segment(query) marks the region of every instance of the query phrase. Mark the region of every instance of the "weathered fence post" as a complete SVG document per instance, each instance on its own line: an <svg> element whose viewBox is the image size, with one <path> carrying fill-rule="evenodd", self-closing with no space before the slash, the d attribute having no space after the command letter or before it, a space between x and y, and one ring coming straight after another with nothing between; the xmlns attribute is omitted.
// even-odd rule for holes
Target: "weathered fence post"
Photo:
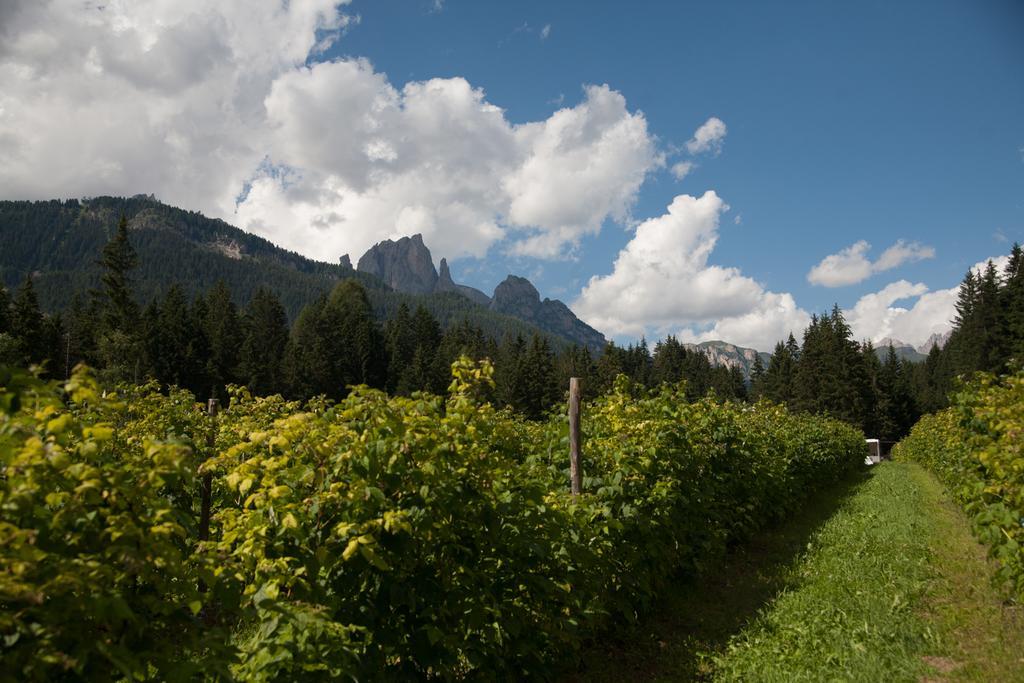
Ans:
<svg viewBox="0 0 1024 683"><path fill-rule="evenodd" d="M199 541L208 541L211 511L212 479L212 472L203 473L201 495L201 509L199 535ZM218 412L219 402L215 397L208 400L207 411L210 420L209 431L207 436L208 458L215 445L216 429L216 417Z"/></svg>
<svg viewBox="0 0 1024 683"><path fill-rule="evenodd" d="M569 402L568 407L569 427L570 475L571 493L575 496L580 494L582 487L582 471L580 461L580 378L572 377L569 382Z"/></svg>

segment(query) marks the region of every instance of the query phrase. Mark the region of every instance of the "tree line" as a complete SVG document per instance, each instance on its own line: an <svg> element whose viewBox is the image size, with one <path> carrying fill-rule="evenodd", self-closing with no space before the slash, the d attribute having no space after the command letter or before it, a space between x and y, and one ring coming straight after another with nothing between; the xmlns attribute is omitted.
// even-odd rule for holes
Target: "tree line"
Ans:
<svg viewBox="0 0 1024 683"><path fill-rule="evenodd" d="M713 367L703 354L686 349L673 339L658 343L652 356L645 342L623 348L611 344L596 360L588 349L576 346L557 348L546 335L510 334L498 340L464 318L444 328L424 306L411 307L403 302L384 322L377 321L366 290L358 281L348 278L304 307L291 325L284 307L273 291L259 287L243 309L234 304L229 286L220 281L205 293L192 298L177 284L142 307L138 304L132 274L140 262L131 241L125 218L102 251L100 287L72 295L70 305L61 313L43 314L30 275L12 296L0 286L0 363L41 365L50 377L66 377L80 361L96 368L104 382L139 382L153 379L165 386L182 386L199 397L224 396L226 384L241 384L257 395L278 394L301 400L322 394L337 399L346 394L348 386L364 384L404 396L420 390L442 394L449 384L451 363L460 356L491 359L496 368L493 402L537 419L562 400L570 376L582 376L589 397L605 393L620 372L647 386L687 379L688 394L695 399L711 390L724 397L743 399L746 391L740 371Z"/></svg>
<svg viewBox="0 0 1024 683"><path fill-rule="evenodd" d="M48 315L41 312L30 275L12 296L0 286L0 364L42 364L49 376L65 378L79 361L97 368L103 380L141 382L152 378L163 385L184 387L200 397L224 396L226 384L244 384L255 394L303 399L322 394L335 399L346 395L348 386L364 384L404 396L420 390L442 394L448 385L450 364L461 355L491 359L495 367L494 402L536 419L562 401L569 376L582 377L586 399L606 393L620 373L628 376L636 386L649 388L685 381L685 396L692 401L709 394L738 401L766 398L799 411L827 414L861 427L867 434L895 440L906 434L921 414L944 408L955 377L981 370L998 372L1024 353L1024 268L1019 245L1014 245L1008 267L1002 274L991 262L980 275L969 271L961 284L953 333L945 348L934 347L922 364L900 359L891 346L880 355L870 342L857 342L837 305L830 313L813 317L799 344L793 335L776 346L766 367L757 356L748 382L740 367L713 366L705 354L669 336L650 349L645 340L623 347L610 342L598 357L580 346L556 348L545 335L510 334L499 340L465 319L443 326L425 307L402 304L384 321L377 321L366 290L357 280L347 279L305 306L291 325L284 306L271 289L258 288L243 309L235 305L230 289L222 282L192 299L176 284L141 308L131 278L139 262L123 216L116 232L101 251L101 286L74 296L65 312Z"/></svg>

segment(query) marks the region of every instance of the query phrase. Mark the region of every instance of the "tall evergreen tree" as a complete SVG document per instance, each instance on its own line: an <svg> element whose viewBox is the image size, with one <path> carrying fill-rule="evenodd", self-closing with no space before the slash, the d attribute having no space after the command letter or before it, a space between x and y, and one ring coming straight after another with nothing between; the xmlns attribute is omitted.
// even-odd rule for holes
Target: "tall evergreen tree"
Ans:
<svg viewBox="0 0 1024 683"><path fill-rule="evenodd" d="M416 349L412 320L407 304L403 301L399 306L395 314L385 325L384 331L388 358L388 366L386 388L390 393L407 393L407 387L399 388L403 371L411 365Z"/></svg>
<svg viewBox="0 0 1024 683"><path fill-rule="evenodd" d="M209 348L209 353L206 364L206 373L211 384L211 393L225 401L226 397L224 387L228 384L237 382L239 375L238 368L240 348L243 342L242 329L237 310L232 300L231 293L224 281L220 279L207 295L201 322Z"/></svg>
<svg viewBox="0 0 1024 683"><path fill-rule="evenodd" d="M138 258L129 238L127 219L122 214L116 233L104 247L98 264L104 269L101 276L102 288L93 294L102 302L101 312L107 328L127 333L133 329L138 315L138 308L135 302L130 273L138 264Z"/></svg>
<svg viewBox="0 0 1024 683"><path fill-rule="evenodd" d="M44 315L41 312L31 276L27 276L16 293L11 310L11 327L17 340L20 353L25 362L34 363L39 363L47 359L48 354Z"/></svg>
<svg viewBox="0 0 1024 683"><path fill-rule="evenodd" d="M1004 274L1004 286L1002 294L1002 309L1005 313L1006 328L1004 332L1006 336L1006 353L1010 358L1015 359L1017 363L1024 364L1024 256L1020 244L1015 243L1012 248L1009 261Z"/></svg>
<svg viewBox="0 0 1024 683"><path fill-rule="evenodd" d="M500 348L495 370L496 397L500 405L519 410L528 402L528 389L525 368L527 347L526 342L520 334L513 337L508 337Z"/></svg>
<svg viewBox="0 0 1024 683"><path fill-rule="evenodd" d="M156 379L166 386L177 386L188 389L200 397L209 394L209 379L206 372L207 346L202 328L201 319L197 314L195 305L190 306L181 286L173 285L159 304L150 304L144 313L147 353L152 371Z"/></svg>
<svg viewBox="0 0 1024 683"><path fill-rule="evenodd" d="M764 393L764 381L766 370L759 353L756 354L751 368L750 377L750 398L756 400L762 397Z"/></svg>
<svg viewBox="0 0 1024 683"><path fill-rule="evenodd" d="M101 288L93 292L95 308L101 319L101 325L96 337L97 355L103 370L103 376L110 380L119 381L129 380L136 381L141 380L142 362L141 345L138 333L138 308L135 302L130 274L137 264L137 255L130 242L126 218L122 215L116 233L104 247L98 264L102 267Z"/></svg>
<svg viewBox="0 0 1024 683"><path fill-rule="evenodd" d="M521 369L525 391L521 405L514 406L530 419L540 419L561 397L561 390L557 383L554 354L546 337L534 334L521 364Z"/></svg>
<svg viewBox="0 0 1024 683"><path fill-rule="evenodd" d="M329 380L331 360L327 340L321 335L323 312L327 302L326 295L322 295L301 310L292 328L285 353L284 368L285 380L290 397L304 399L321 394L334 395L340 393L339 387L331 385Z"/></svg>
<svg viewBox="0 0 1024 683"><path fill-rule="evenodd" d="M879 433L883 439L898 440L907 434L918 416L907 370L903 362L898 358L891 343L886 351L886 357L879 374Z"/></svg>
<svg viewBox="0 0 1024 683"><path fill-rule="evenodd" d="M386 378L386 353L364 288L356 280L345 280L337 285L328 297L306 307L299 316L290 339L287 364L293 393L305 397L321 394L334 398L346 396L349 386L364 384L383 389Z"/></svg>
<svg viewBox="0 0 1024 683"><path fill-rule="evenodd" d="M10 333L11 329L11 323L10 319L11 313L11 302L10 297L6 289L0 283L0 334Z"/></svg>
<svg viewBox="0 0 1024 683"><path fill-rule="evenodd" d="M278 298L268 290L261 288L256 291L245 312L243 323L244 335L239 354L239 379L256 395L282 394L285 390L283 363L289 335L288 321L285 310Z"/></svg>
<svg viewBox="0 0 1024 683"><path fill-rule="evenodd" d="M400 388L406 392L417 391L426 391L437 394L443 393L448 383L448 364L441 359L439 352L442 336L440 325L430 312L422 305L417 307L410 322L411 340L414 349L412 359L401 375Z"/></svg>

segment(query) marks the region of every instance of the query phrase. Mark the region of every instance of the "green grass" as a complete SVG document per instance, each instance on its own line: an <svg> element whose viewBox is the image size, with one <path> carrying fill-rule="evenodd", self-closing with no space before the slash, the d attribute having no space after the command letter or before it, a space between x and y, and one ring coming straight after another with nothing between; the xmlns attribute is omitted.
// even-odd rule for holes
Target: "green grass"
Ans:
<svg viewBox="0 0 1024 683"><path fill-rule="evenodd" d="M903 465L882 465L816 534L806 554L792 567L791 587L781 593L761 615L733 641L716 662L716 679L741 681L916 681L926 670L921 655L935 649L939 636L914 610L925 598L931 573L929 514L923 491Z"/></svg>
<svg viewBox="0 0 1024 683"><path fill-rule="evenodd" d="M598 644L586 655L587 666L569 679L592 681L1024 681L1024 618L1019 607L1006 605L991 582L992 568L983 549L971 536L967 523L932 476L914 464L886 463L853 481L815 496L797 517L758 536L696 582L682 581L667 593L661 609L639 625L621 631L616 638Z"/></svg>

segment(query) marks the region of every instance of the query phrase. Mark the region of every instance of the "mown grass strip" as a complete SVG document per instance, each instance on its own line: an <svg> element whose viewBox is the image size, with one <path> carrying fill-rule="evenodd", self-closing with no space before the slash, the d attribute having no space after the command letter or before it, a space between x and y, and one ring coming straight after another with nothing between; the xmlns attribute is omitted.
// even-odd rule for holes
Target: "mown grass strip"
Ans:
<svg viewBox="0 0 1024 683"><path fill-rule="evenodd" d="M910 476L906 465L883 464L816 534L805 556L792 568L791 587L778 596L747 629L737 636L715 663L716 679L728 681L916 681L929 670L922 656L938 649L938 634L915 609L926 597L931 576L932 505L916 478Z"/></svg>
<svg viewBox="0 0 1024 683"><path fill-rule="evenodd" d="M1003 592L992 583L995 566L970 532L969 524L937 480L922 468L911 463L885 463L860 478L814 496L800 514L731 551L722 564L697 581L682 581L666 594L661 609L649 619L594 648L586 658L588 666L570 679L591 681L915 681L923 683L962 681L1024 681L1024 608L1007 603Z"/></svg>

